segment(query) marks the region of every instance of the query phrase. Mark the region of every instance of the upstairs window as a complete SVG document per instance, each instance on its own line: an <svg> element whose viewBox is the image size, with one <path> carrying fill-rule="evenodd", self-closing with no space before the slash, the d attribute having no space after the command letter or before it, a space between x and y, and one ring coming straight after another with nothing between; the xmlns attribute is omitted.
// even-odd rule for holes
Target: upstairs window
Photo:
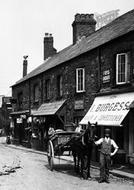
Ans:
<svg viewBox="0 0 134 190"><path fill-rule="evenodd" d="M57 87L58 97L62 97L63 93L63 79L61 75L60 74L57 78Z"/></svg>
<svg viewBox="0 0 134 190"><path fill-rule="evenodd" d="M19 92L21 93L18 93L18 108L20 111L23 107L23 92Z"/></svg>
<svg viewBox="0 0 134 190"><path fill-rule="evenodd" d="M85 90L85 69L83 68L79 68L77 69L76 70L76 92L84 92Z"/></svg>
<svg viewBox="0 0 134 190"><path fill-rule="evenodd" d="M130 68L129 57L129 53L120 53L122 54L117 54L116 59L116 84L122 84L129 83L130 81Z"/></svg>
<svg viewBox="0 0 134 190"><path fill-rule="evenodd" d="M50 79L47 79L45 83L46 85L45 86L46 96L46 100L49 100L50 98Z"/></svg>
<svg viewBox="0 0 134 190"><path fill-rule="evenodd" d="M33 91L34 89L34 102L40 101L39 100L39 88L38 84L35 84L34 87Z"/></svg>

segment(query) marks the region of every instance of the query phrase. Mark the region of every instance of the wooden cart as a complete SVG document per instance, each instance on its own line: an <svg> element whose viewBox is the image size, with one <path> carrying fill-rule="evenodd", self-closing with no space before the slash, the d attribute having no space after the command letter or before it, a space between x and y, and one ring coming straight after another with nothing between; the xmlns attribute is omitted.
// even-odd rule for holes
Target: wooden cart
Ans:
<svg viewBox="0 0 134 190"><path fill-rule="evenodd" d="M48 149L47 153L48 159L48 163L51 171L53 170L54 166L54 158L60 158L62 156L70 156L71 150L71 148L70 143L69 143L72 138L80 135L80 133L72 131L58 131L56 132L52 135L50 137L48 143Z"/></svg>

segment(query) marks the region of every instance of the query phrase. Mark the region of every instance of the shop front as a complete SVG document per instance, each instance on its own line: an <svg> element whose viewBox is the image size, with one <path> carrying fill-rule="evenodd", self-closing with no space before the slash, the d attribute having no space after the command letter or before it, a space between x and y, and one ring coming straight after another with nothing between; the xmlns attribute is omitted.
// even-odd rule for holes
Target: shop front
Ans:
<svg viewBox="0 0 134 190"><path fill-rule="evenodd" d="M61 100L63 101L59 101L48 103L43 103L36 111L32 111L31 115L32 117L32 138L31 145L32 143L32 148L40 150L46 150L47 146L48 136L48 132L50 128L53 128L54 130L59 129L64 129L65 123L65 100Z"/></svg>
<svg viewBox="0 0 134 190"><path fill-rule="evenodd" d="M104 133L104 129L107 127L111 128L112 134L111 134L113 139L115 140L119 147L119 151L118 152L114 159L114 162L118 163L124 163L128 162L128 158L134 153L134 124L134 114L133 107L134 95L133 91L128 93L116 94L101 96L96 97L92 105L87 113L81 121L80 124L85 125L89 124L88 123L88 122L93 123L97 123L97 131L99 131L99 137L102 137Z"/></svg>
<svg viewBox="0 0 134 190"><path fill-rule="evenodd" d="M29 112L28 110L24 110L22 111L18 111L10 113L11 118L10 127L12 139L13 143L17 143L27 145L25 146L29 146L29 136L30 128L28 120L29 116Z"/></svg>

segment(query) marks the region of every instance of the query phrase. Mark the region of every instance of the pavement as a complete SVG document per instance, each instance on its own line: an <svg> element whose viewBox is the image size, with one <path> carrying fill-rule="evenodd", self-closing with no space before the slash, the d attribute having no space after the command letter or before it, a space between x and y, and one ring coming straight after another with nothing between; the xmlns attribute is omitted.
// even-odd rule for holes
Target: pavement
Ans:
<svg viewBox="0 0 134 190"><path fill-rule="evenodd" d="M115 176L127 179L132 180L134 181L134 166L132 165L133 166L127 165L129 166L125 165L122 165L118 166L112 167L114 168L110 170L110 173ZM29 148L23 147L25 146L11 144L7 145L5 142L5 140L3 140L1 141L0 139L0 143L5 144L5 146L7 146L11 148L16 149L22 150L28 152L26 151L33 153L39 154L47 156L47 152L40 151ZM72 162L73 162L73 157L71 156L61 156L60 159L66 160ZM95 162L92 162L91 165L91 167L99 170L99 164ZM58 156L57 158L59 158Z"/></svg>

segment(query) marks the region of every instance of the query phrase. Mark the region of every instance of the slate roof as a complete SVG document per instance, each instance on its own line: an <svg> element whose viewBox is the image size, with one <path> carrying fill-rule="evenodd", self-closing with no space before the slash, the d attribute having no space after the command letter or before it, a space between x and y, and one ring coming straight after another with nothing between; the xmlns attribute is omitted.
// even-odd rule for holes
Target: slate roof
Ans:
<svg viewBox="0 0 134 190"><path fill-rule="evenodd" d="M71 45L64 49L59 52L50 58L44 61L45 62L32 71L24 77L18 81L12 86L14 86L39 74L58 65L70 60L82 54L100 46L110 41L126 34L132 31L134 31L134 9L130 11L119 17L107 25L103 27L96 31L88 37L82 38L82 40L77 43L73 45Z"/></svg>

